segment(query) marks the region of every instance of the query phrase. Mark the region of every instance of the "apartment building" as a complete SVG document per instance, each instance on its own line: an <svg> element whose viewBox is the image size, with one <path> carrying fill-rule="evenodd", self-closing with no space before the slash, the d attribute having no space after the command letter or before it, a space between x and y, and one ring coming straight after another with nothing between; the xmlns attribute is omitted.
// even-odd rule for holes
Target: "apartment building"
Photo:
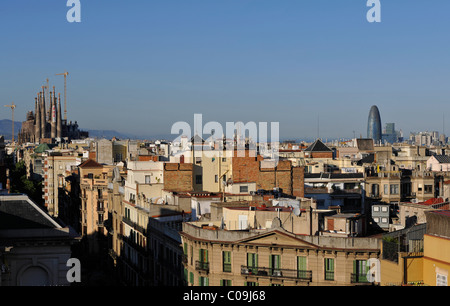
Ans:
<svg viewBox="0 0 450 306"><path fill-rule="evenodd" d="M424 284L432 286L449 286L450 258L450 210L437 210L425 212L428 221L427 224L427 231L424 236L423 271L423 280Z"/></svg>
<svg viewBox="0 0 450 306"><path fill-rule="evenodd" d="M190 216L189 209L191 204L181 205L178 197L174 195L176 192L165 189L168 187L177 190L192 190L193 186L192 175L192 164L173 164L161 162L145 161L130 161L127 166L126 172L119 176L119 170L113 170L113 180L109 186L110 190L109 195L113 202L110 212L112 216L112 224L110 254L117 269L118 277L124 284L137 286L182 285L181 262L181 241L178 232L181 228L181 223ZM169 186L165 185L166 177L170 177Z"/></svg>
<svg viewBox="0 0 450 306"><path fill-rule="evenodd" d="M57 218L59 214L59 203L60 193L64 191L64 186L66 185L65 178L72 173L72 168L80 164L82 160L77 154L72 154L71 152L67 152L64 154L60 152L51 152L44 158L43 169L43 192L44 202L49 214Z"/></svg>
<svg viewBox="0 0 450 306"><path fill-rule="evenodd" d="M364 212L365 207L365 178L363 173L306 173L304 177L305 192L305 196L313 198L317 201L319 208L325 209L331 206L340 206L342 210L360 212Z"/></svg>
<svg viewBox="0 0 450 306"><path fill-rule="evenodd" d="M89 252L96 253L102 248L105 248L105 238L107 234L105 223L108 217L108 177L111 173L113 166L104 165L100 164L90 159L79 165L80 181L81 203L81 233L86 242Z"/></svg>
<svg viewBox="0 0 450 306"><path fill-rule="evenodd" d="M378 240L374 238L353 238L325 237L305 235L295 235L276 225L269 229L258 231L228 231L220 228L220 222L207 224L200 222L189 222L183 224L183 230L181 234L183 250L184 275L186 284L190 286L317 286L344 285L363 285L372 284L372 279L368 275L369 270L368 265L371 259L377 259L379 255Z"/></svg>

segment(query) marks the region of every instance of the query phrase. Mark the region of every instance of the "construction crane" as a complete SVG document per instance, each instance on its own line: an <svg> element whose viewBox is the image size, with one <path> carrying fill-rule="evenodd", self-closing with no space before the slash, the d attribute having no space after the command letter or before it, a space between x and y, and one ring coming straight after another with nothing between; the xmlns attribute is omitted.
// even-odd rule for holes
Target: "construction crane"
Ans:
<svg viewBox="0 0 450 306"><path fill-rule="evenodd" d="M56 74L57 75L63 75L64 77L64 120L67 121L67 97L66 92L67 94L66 85L66 78L69 74L69 73L65 71L64 73Z"/></svg>
<svg viewBox="0 0 450 306"><path fill-rule="evenodd" d="M16 107L16 106L13 101L13 103L10 105L5 105L5 107L7 107L11 108L12 112L12 143L14 143L14 110Z"/></svg>

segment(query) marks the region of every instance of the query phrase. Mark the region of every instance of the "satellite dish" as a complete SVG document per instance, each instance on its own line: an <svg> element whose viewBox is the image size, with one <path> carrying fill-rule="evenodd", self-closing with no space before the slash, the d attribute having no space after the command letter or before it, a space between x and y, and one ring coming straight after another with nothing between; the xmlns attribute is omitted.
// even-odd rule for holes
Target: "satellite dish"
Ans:
<svg viewBox="0 0 450 306"><path fill-rule="evenodd" d="M299 216L301 215L301 211L299 207L295 207L293 211L294 215Z"/></svg>

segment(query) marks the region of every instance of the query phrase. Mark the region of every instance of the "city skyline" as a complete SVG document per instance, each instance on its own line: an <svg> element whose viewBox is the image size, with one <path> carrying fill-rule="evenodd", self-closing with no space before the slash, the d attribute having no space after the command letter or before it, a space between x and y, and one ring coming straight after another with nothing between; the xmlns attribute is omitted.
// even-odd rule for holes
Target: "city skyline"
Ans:
<svg viewBox="0 0 450 306"><path fill-rule="evenodd" d="M82 1L82 23L70 24L65 19L68 7L48 1L17 1L3 4L0 12L2 29L12 29L0 33L4 44L0 75L4 81L0 85L4 105L15 102L16 122L25 122L26 112L34 109L34 97L47 78L59 93L64 93L63 77L55 75L68 70L68 120L77 120L81 129L115 130L136 135L170 135L170 127L177 121L192 121L194 113L202 113L206 121L280 122L280 139L321 138L349 138L366 134L367 113L372 105L378 105L382 118L382 129L387 122L392 122L407 135L414 131L442 131L447 99L450 62L447 55L450 43L443 39L449 22L445 15L450 4L444 1L434 1L425 7L418 1L408 1L407 5L382 1L382 23L368 23L365 17L368 9L365 1L318 1L310 2L287 1L282 4L269 1L186 2L112 3L108 6ZM11 109L4 108L0 119L11 119Z"/></svg>

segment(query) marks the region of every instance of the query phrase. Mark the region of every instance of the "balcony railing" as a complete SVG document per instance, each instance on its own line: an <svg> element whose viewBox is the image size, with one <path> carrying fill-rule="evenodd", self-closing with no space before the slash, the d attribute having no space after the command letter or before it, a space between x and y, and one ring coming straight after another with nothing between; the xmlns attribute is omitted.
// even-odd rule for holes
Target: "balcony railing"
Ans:
<svg viewBox="0 0 450 306"><path fill-rule="evenodd" d="M334 271L325 271L324 279L326 280L333 281L334 279Z"/></svg>
<svg viewBox="0 0 450 306"><path fill-rule="evenodd" d="M369 284L370 283L368 279L366 274L358 274L352 273L351 276L351 283L365 283Z"/></svg>
<svg viewBox="0 0 450 306"><path fill-rule="evenodd" d="M195 265L195 269L198 271L204 271L209 272L209 262L196 261Z"/></svg>
<svg viewBox="0 0 450 306"><path fill-rule="evenodd" d="M267 277L287 278L296 279L310 281L312 280L312 271L308 270L283 269L279 269L263 267L241 266L241 275L254 275L258 276Z"/></svg>

